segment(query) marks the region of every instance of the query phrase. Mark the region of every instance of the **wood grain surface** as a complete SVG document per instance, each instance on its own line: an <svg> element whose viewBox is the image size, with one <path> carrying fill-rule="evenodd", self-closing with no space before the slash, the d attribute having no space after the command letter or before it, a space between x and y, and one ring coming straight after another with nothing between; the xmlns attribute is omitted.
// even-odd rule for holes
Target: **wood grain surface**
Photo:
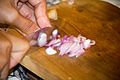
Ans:
<svg viewBox="0 0 120 80"><path fill-rule="evenodd" d="M69 35L73 35L78 36L76 35L80 34L88 38L92 39L96 41L96 45L86 50L85 54L84 54L77 58L70 58L67 56L58 56L58 54L50 56L45 53L45 49L43 48L32 47L21 63L24 66L39 76L46 80L120 80L120 9L108 3L103 2L98 0L76 0L74 5L69 5L66 3L61 3L60 5L56 6L58 14L58 20L56 21L51 21L53 25L57 27L59 30L62 36L66 34Z"/></svg>

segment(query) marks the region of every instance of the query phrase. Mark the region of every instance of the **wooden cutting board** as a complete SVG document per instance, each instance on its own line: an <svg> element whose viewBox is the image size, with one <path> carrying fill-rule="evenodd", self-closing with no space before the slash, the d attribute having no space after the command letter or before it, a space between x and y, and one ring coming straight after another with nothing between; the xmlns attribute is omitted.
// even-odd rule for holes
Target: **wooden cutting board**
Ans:
<svg viewBox="0 0 120 80"><path fill-rule="evenodd" d="M53 25L57 27L59 30L62 36L66 34L68 35L72 35L76 36L80 34L88 38L92 39L96 41L96 45L86 50L85 54L84 54L77 58L73 57L74 58L70 58L66 55L67 56L58 56L58 54L50 56L45 53L45 49L43 48L32 47L21 63L24 66L39 76L46 80L120 80L120 9L108 3L103 2L98 0L76 0L74 5L69 5L66 3L61 3L60 5L56 6L58 14L58 20L56 21L51 21Z"/></svg>

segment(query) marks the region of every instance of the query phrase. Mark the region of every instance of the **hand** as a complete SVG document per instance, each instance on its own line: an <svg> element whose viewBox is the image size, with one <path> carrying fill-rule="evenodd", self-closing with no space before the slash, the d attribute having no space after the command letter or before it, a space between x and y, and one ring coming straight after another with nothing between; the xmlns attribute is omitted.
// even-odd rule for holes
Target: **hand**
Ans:
<svg viewBox="0 0 120 80"><path fill-rule="evenodd" d="M19 30L23 35L30 39L34 36L36 36L36 33L40 31L42 31L40 30L46 27L51 27L52 29L52 27L46 13L46 7L45 0L0 0L0 23L11 24L9 25L13 25L16 26L12 28ZM25 54L25 53L28 49L29 47L27 43L28 42L23 41L22 40L24 39L20 40L19 42L18 38L15 37L13 41L13 37L11 37L7 36L10 34L6 34L1 36L9 38L8 42L10 42L10 45L9 50L10 48L9 52L7 52L7 54L12 55L12 59L11 57L6 55L6 52L4 54L7 56L2 55L5 57L6 61L3 65L5 64L4 69L2 69L2 76L3 74L6 78L6 74L8 74L8 72L9 68L10 68L14 67L17 63L21 61L21 60ZM1 44L4 44L5 41L1 39L0 40ZM0 47L2 46L4 51L7 51L5 50L4 49L9 49L4 47L6 46L4 46L0 45ZM25 49L22 44L24 44L25 47L25 45L24 42L25 42L27 46ZM0 61L2 61L1 59L3 58L0 54ZM48 33L49 32L48 30L50 29L47 29ZM18 41L18 44L15 42ZM11 44L12 41L13 44ZM1 72L0 74L1 77ZM1 49L0 51L2 51ZM21 48L23 49L20 49ZM1 68L0 70L1 71Z"/></svg>
<svg viewBox="0 0 120 80"><path fill-rule="evenodd" d="M0 1L0 18L1 16L0 21L0 23L5 23L17 26L15 28L21 32L24 33L25 37L26 36L33 34L37 31L41 29L42 28L48 27L52 27L49 20L47 16L46 9L46 5L45 0L3 0L5 1Z"/></svg>
<svg viewBox="0 0 120 80"><path fill-rule="evenodd" d="M12 33L0 31L0 80L6 80L8 73L8 71L19 63L25 55L26 51L27 52L29 48L30 47L28 42L23 37L19 37L11 34Z"/></svg>

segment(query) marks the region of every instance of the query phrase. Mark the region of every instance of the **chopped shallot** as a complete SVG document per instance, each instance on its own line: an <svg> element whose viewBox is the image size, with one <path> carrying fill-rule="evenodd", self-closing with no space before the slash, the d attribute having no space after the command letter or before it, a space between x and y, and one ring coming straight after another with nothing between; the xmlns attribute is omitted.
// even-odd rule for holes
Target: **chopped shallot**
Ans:
<svg viewBox="0 0 120 80"><path fill-rule="evenodd" d="M66 35L62 38L58 38L57 40L57 35L55 39L54 37L50 42L45 45L45 46L49 48L46 48L46 53L50 55L55 54L58 52L56 51L55 50L55 49L59 51L59 55L62 55L60 56L67 54L68 54L69 57L75 57L73 56L77 57L84 53L85 51L85 49L90 48L91 45L95 45L95 41L93 40L87 39L87 38L80 35L77 36L79 37L72 36L68 36Z"/></svg>

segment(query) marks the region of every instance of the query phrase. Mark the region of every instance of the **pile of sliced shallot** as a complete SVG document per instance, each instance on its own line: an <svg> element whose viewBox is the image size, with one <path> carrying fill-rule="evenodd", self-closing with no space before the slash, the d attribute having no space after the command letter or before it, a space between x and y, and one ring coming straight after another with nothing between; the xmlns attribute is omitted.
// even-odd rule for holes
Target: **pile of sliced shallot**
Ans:
<svg viewBox="0 0 120 80"><path fill-rule="evenodd" d="M86 37L79 35L76 37L72 35L70 36L65 35L65 36L61 38L60 35L57 35L57 30L54 30L53 34L52 32L53 36L52 34L53 37L50 42L45 45L47 48L46 47L46 52L48 55L52 55L57 53L58 51L59 53L59 55L63 56L64 55L68 55L70 57L75 57L73 56L77 57L84 53L85 51L85 49L90 48L91 45L95 45L95 41L93 40L87 39Z"/></svg>

